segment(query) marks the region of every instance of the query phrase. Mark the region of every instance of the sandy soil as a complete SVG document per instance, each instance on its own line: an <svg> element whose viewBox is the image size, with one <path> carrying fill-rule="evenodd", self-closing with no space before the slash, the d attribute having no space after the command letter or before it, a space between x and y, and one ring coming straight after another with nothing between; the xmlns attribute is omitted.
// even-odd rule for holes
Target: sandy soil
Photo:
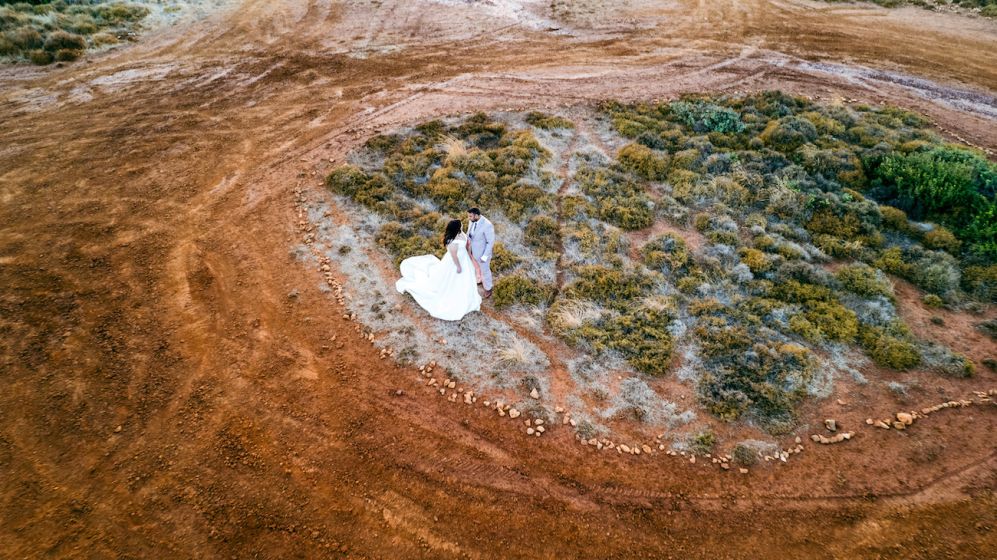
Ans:
<svg viewBox="0 0 997 560"><path fill-rule="evenodd" d="M783 0L570 2L239 1L199 21L160 30L135 45L62 68L7 67L0 74L0 557L141 558L499 558L983 558L997 547L997 416L992 404L940 411L902 432L865 428L863 421L997 387L997 376L983 368L968 381L863 370L866 379L903 381L908 391L889 397L853 380L838 380L833 398L808 405L814 429L830 414L860 433L854 440L833 446L810 446L798 457L740 474L669 458L599 454L561 429L528 441L507 418L441 398L409 371L382 361L326 290L315 262L300 257L299 211L330 202L320 176L371 134L436 116L478 110L578 105L605 98L654 99L691 91L740 92L775 88L825 98L895 103L927 114L947 134L991 151L997 149L997 68L993 56L997 23L917 10ZM946 312L942 329L927 320L931 311L912 305L907 316L921 335L957 342L972 356L993 355L994 343L972 330L976 318ZM903 286L904 302L917 298Z"/></svg>

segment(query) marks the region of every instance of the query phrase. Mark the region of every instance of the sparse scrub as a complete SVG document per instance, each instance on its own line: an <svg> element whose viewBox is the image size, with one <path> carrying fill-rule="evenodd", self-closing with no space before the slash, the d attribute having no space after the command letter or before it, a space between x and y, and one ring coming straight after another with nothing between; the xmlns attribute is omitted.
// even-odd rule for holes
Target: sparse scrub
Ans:
<svg viewBox="0 0 997 560"><path fill-rule="evenodd" d="M667 266L667 271L674 273L683 268L688 262L689 254L683 239L673 234L665 234L647 243L641 250L642 261L650 270L665 271Z"/></svg>
<svg viewBox="0 0 997 560"><path fill-rule="evenodd" d="M529 221L524 230L524 235L526 242L544 258L556 258L556 256L561 244L561 237L560 228L556 220L548 216L536 216Z"/></svg>
<svg viewBox="0 0 997 560"><path fill-rule="evenodd" d="M530 131L481 113L458 121L432 121L407 132L370 139L358 167L343 166L329 177L330 189L379 214L385 220L377 239L395 258L424 248L405 239L430 236L433 251L443 214L463 211L468 204L484 208L508 234L495 250L495 307L528 306L513 313L532 319L591 359L655 376L669 374L676 346L687 356L682 378L694 380L701 403L716 416L729 421L747 417L773 434L792 430L797 407L808 395L825 394L829 356L858 345L876 364L901 370L923 365L944 375L963 375L969 366L963 357L917 340L898 316L890 274L904 278L928 293L926 305L970 303L995 297L997 274L989 243L992 169L974 153L943 144L917 115L888 107L826 106L775 91L740 97L689 97L673 103L627 105L607 102L600 107L620 134L632 140L612 158L584 150L570 156L568 193L560 196L549 151ZM643 420L652 407L615 400L606 388L591 387L615 412ZM939 215L941 204L976 204L958 225ZM627 234L653 225L657 219L701 233ZM539 129L557 128L546 114L530 114L526 122ZM972 190L981 196L953 196L932 202L931 195ZM929 193L929 198L912 206L902 193ZM565 282L559 291L551 283L556 276ZM539 134L546 143L558 134Z"/></svg>
<svg viewBox="0 0 997 560"><path fill-rule="evenodd" d="M115 34L128 34L137 30L141 21L149 14L149 9L143 5L101 0L89 0L85 2L68 2L61 0L36 0L31 2L4 2L0 7L0 56L27 60L35 64L45 65L55 61L66 62L78 59L86 49L117 43L118 39Z"/></svg>
<svg viewBox="0 0 997 560"><path fill-rule="evenodd" d="M526 122L532 126L545 130L564 129L574 129L574 123L562 117L536 112L529 112L526 117Z"/></svg>
<svg viewBox="0 0 997 560"><path fill-rule="evenodd" d="M717 441L716 435L711 431L706 430L699 433L692 437L689 442L689 446L692 451L698 454L704 454L711 453L715 448Z"/></svg>

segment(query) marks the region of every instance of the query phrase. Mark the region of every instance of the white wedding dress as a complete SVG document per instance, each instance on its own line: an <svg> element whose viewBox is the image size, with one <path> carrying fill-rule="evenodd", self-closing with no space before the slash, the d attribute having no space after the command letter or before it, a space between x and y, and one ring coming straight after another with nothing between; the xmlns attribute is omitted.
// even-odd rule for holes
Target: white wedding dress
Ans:
<svg viewBox="0 0 997 560"><path fill-rule="evenodd" d="M460 233L450 244L442 260L433 255L425 255L407 258L399 264L402 277L396 282L396 288L399 293L408 293L432 316L439 319L451 321L459 320L472 311L479 311L482 299L478 292L474 265L466 247L468 238L465 233ZM461 269L459 274L450 252L455 250Z"/></svg>

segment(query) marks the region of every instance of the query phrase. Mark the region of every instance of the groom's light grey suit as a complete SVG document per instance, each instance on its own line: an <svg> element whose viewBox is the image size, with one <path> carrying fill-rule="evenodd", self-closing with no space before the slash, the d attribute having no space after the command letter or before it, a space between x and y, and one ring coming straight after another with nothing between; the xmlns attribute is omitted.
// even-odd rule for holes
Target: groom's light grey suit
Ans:
<svg viewBox="0 0 997 560"><path fill-rule="evenodd" d="M471 250L473 258L479 265L482 273L482 285L485 290L491 290L493 286L493 280L490 268L495 237L494 225L486 217L482 216L475 222L471 222L468 231L471 244Z"/></svg>

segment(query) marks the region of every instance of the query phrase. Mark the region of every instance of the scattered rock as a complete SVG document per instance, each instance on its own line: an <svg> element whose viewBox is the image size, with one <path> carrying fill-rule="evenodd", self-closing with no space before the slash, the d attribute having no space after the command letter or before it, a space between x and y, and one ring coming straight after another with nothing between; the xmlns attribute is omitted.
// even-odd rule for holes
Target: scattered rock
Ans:
<svg viewBox="0 0 997 560"><path fill-rule="evenodd" d="M748 474L749 470L746 468L739 468L739 472L742 474Z"/></svg>
<svg viewBox="0 0 997 560"><path fill-rule="evenodd" d="M876 421L873 425L879 428L886 429L890 429L890 425L887 423L881 420L877 421Z"/></svg>
<svg viewBox="0 0 997 560"><path fill-rule="evenodd" d="M528 428L527 427L526 433L529 435L533 435L535 431L532 427Z"/></svg>
<svg viewBox="0 0 997 560"><path fill-rule="evenodd" d="M530 397L534 399L539 399L539 393L536 388L533 388L530 393Z"/></svg>
<svg viewBox="0 0 997 560"><path fill-rule="evenodd" d="M833 419L826 419L824 423L826 428L830 431L833 432L837 431L837 424L835 420Z"/></svg>
<svg viewBox="0 0 997 560"><path fill-rule="evenodd" d="M521 413L515 408L511 408L508 413L510 418L514 419L519 417Z"/></svg>
<svg viewBox="0 0 997 560"><path fill-rule="evenodd" d="M114 428L114 433L119 433L122 431L123 427L120 425L119 425Z"/></svg>
<svg viewBox="0 0 997 560"><path fill-rule="evenodd" d="M908 426L912 424L914 420L914 418L911 414L903 412L898 412L896 415L898 421L902 422L904 425Z"/></svg>

